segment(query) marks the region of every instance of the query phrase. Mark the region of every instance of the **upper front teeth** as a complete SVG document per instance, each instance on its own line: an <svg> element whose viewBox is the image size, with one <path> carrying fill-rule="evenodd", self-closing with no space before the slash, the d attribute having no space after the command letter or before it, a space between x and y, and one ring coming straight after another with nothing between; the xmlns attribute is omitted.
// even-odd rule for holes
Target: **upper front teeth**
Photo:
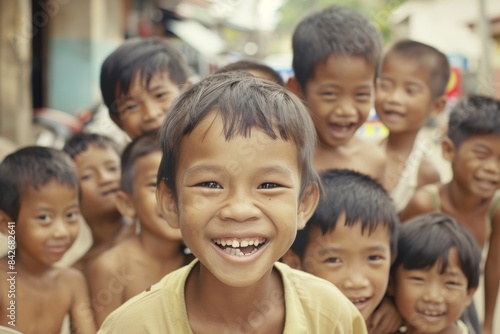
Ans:
<svg viewBox="0 0 500 334"><path fill-rule="evenodd" d="M427 311L423 311L423 314L429 316L437 316L443 314L439 312Z"/></svg>
<svg viewBox="0 0 500 334"><path fill-rule="evenodd" d="M218 239L214 239L214 242L219 245L223 246L229 246L235 248L251 246L257 246L265 242L266 238L257 237L256 238L240 239L240 241L237 240L233 238Z"/></svg>

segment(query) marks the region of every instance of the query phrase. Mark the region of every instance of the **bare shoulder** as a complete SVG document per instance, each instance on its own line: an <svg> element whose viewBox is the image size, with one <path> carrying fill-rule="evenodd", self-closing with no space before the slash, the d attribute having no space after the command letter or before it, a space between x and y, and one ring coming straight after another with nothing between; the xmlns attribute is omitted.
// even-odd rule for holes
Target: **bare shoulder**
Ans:
<svg viewBox="0 0 500 334"><path fill-rule="evenodd" d="M418 180L417 188L427 184L437 183L441 181L440 173L434 163L427 157L423 157L420 164L418 174Z"/></svg>
<svg viewBox="0 0 500 334"><path fill-rule="evenodd" d="M123 241L102 253L95 259L91 267L91 273L95 273L95 269L99 271L104 270L108 271L114 268L121 268L128 261L128 257L123 255L132 253L137 250L137 242L136 238L130 238Z"/></svg>
<svg viewBox="0 0 500 334"><path fill-rule="evenodd" d="M82 284L86 285L86 282L85 277L82 272L77 269L70 267L68 268L57 268L58 274L59 279L65 284L70 287L81 287L81 283Z"/></svg>
<svg viewBox="0 0 500 334"><path fill-rule="evenodd" d="M357 153L358 153L371 158L377 161L385 161L386 157L386 154L384 150L381 146L382 145L375 143L377 142L369 141L364 139L358 138L357 143L356 141L357 149Z"/></svg>
<svg viewBox="0 0 500 334"><path fill-rule="evenodd" d="M424 189L418 189L404 210L400 213L401 223L416 216L436 211L435 210L432 194Z"/></svg>

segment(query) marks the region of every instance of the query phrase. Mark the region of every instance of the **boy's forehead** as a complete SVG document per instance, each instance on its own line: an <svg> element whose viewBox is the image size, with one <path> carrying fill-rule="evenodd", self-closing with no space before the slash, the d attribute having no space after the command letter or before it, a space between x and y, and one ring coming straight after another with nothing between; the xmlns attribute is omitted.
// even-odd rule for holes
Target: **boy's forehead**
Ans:
<svg viewBox="0 0 500 334"><path fill-rule="evenodd" d="M142 91L151 89L158 85L169 86L178 86L170 77L170 73L166 70L159 72L153 73L146 69L140 69L135 72L127 88L124 92L121 82L116 85L116 93L115 95L119 96L132 95L140 93Z"/></svg>

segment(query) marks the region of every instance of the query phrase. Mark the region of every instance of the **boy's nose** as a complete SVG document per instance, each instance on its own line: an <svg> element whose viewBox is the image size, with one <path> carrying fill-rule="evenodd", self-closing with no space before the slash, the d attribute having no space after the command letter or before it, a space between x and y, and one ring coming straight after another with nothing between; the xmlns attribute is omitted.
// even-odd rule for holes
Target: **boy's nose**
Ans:
<svg viewBox="0 0 500 334"><path fill-rule="evenodd" d="M219 215L222 220L229 221L244 222L259 219L261 216L261 212L259 208L255 206L252 202L251 196L240 193L241 194L232 194L227 197L226 203L219 212Z"/></svg>
<svg viewBox="0 0 500 334"><path fill-rule="evenodd" d="M100 169L97 174L99 183L105 183L109 182L114 181L117 179L117 175L116 174L112 172L107 170L108 169L102 168L104 169Z"/></svg>
<svg viewBox="0 0 500 334"><path fill-rule="evenodd" d="M445 293L445 289L439 284L431 284L430 283L425 291L423 298L424 301L430 303L440 303L444 302Z"/></svg>
<svg viewBox="0 0 500 334"><path fill-rule="evenodd" d="M155 120L161 115L165 113L162 107L158 104L152 101L145 101L144 104L142 112L142 117L143 121L148 122L154 120Z"/></svg>
<svg viewBox="0 0 500 334"><path fill-rule="evenodd" d="M389 93L388 94L387 102L392 103L398 104L402 103L403 99L403 94L404 96L402 89L400 89L396 87Z"/></svg>
<svg viewBox="0 0 500 334"><path fill-rule="evenodd" d="M344 116L342 117L352 116L356 114L356 109L353 103L352 103L345 101L343 102L342 102L336 107L335 112L338 116Z"/></svg>
<svg viewBox="0 0 500 334"><path fill-rule="evenodd" d="M66 222L63 221L63 219L58 219L54 224L53 237L57 239L64 239L69 237L70 235L70 230Z"/></svg>
<svg viewBox="0 0 500 334"><path fill-rule="evenodd" d="M365 275L361 273L357 272L352 272L351 270L351 272L347 274L347 278L344 282L344 288L348 290L358 290L367 288L369 286L369 282Z"/></svg>
<svg viewBox="0 0 500 334"><path fill-rule="evenodd" d="M496 175L500 174L500 162L497 157L492 157L492 158L487 160L484 165L484 169L489 172Z"/></svg>

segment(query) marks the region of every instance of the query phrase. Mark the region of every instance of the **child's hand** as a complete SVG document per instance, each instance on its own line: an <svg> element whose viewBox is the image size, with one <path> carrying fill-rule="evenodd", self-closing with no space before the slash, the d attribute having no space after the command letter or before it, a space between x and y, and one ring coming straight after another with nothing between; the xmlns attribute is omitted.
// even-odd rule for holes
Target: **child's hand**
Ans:
<svg viewBox="0 0 500 334"><path fill-rule="evenodd" d="M370 318L370 323L366 325L368 325L368 329L370 334L382 334L395 333L403 323L400 315L397 311L392 300L389 298L385 297Z"/></svg>

